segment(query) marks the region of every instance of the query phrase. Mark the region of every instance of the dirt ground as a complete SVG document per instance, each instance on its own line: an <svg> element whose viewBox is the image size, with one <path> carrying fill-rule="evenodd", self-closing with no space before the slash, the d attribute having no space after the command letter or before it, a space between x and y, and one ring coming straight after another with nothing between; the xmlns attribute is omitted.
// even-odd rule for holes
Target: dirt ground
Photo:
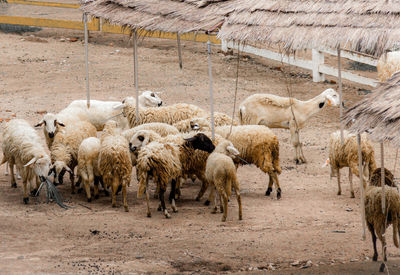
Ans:
<svg viewBox="0 0 400 275"><path fill-rule="evenodd" d="M220 214L211 214L211 208L193 200L200 187L199 182L184 185L182 198L178 203L179 211L168 220L156 210L159 201L152 199L153 218L146 218L145 199L136 199L137 183L134 174L128 193L130 212L124 213L123 207L111 208L111 197L101 196L99 200L87 203L84 194L71 195L68 180L59 189L71 209L65 210L52 203L46 204L44 194L24 205L22 201L22 182L17 189L10 188L9 177L4 176L5 165L0 167L0 273L88 273L92 274L179 273L243 273L260 273L270 269L272 274L378 274L379 263L371 262L372 246L368 231L366 241L362 241L362 230L360 214L360 193L357 177L355 181L356 198L351 200L346 170L342 182L343 194L338 197L336 179L330 181L328 168L321 168L328 155L327 147L330 133L339 128L339 108L328 107L313 117L300 132L308 164L296 166L293 160L294 154L288 131L275 129L280 145L282 199L277 201L275 192L269 197L264 196L269 178L254 166L241 167L238 171L242 195L244 220L238 222L236 199L231 199L227 223L222 223ZM85 98L84 65L84 48L81 40L82 33L57 30L43 30L30 36L0 33L0 118L7 119L16 117L28 120L32 125L40 120L42 111L56 112L67 106L72 100ZM206 48L204 44L183 41L183 70L179 69L175 41L144 39L139 45L139 85L141 90L161 91L165 105L180 102L193 103L208 109L209 98ZM89 49L90 59L90 86L92 99L120 100L129 95L134 95L132 49L126 36L91 33ZM317 95L327 88L337 89L337 85L330 83L313 83L309 72L253 57L245 56L240 59L238 91L238 103L253 93L272 93L286 97L288 86L296 98L307 99ZM214 84L215 109L231 115L233 108L237 57L223 54L214 46L212 55ZM393 245L391 228L387 233L390 274L400 274L400 253ZM360 99L360 87L345 83L344 96L347 106ZM393 170L395 149L386 146L385 163ZM78 42L60 42L60 37L81 37ZM377 160L380 164L379 147L375 146ZM311 267L302 269L306 261L312 261Z"/></svg>

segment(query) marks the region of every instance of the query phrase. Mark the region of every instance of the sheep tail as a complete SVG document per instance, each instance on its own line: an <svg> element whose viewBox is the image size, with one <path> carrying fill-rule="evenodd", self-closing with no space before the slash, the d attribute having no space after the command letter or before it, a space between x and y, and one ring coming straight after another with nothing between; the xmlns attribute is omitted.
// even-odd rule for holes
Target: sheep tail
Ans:
<svg viewBox="0 0 400 275"><path fill-rule="evenodd" d="M90 183L94 181L94 176L93 167L91 163L88 165L87 166L87 174L89 182Z"/></svg>
<svg viewBox="0 0 400 275"><path fill-rule="evenodd" d="M272 161L274 169L278 174L281 174L282 171L280 166L279 155L279 142L277 138L275 136L274 140L275 139L272 145L271 151L272 157Z"/></svg>
<svg viewBox="0 0 400 275"><path fill-rule="evenodd" d="M399 244L398 237L400 234L398 226L398 212L397 214L395 210L393 214L393 239L394 245L398 248L399 248Z"/></svg>

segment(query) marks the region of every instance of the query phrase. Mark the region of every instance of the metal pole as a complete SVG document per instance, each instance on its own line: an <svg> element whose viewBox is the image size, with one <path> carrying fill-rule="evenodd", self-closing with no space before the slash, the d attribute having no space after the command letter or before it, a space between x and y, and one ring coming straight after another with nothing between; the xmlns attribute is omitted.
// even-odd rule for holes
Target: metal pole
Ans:
<svg viewBox="0 0 400 275"><path fill-rule="evenodd" d="M87 102L87 107L90 108L90 98L89 81L89 77L88 58L88 37L87 18L87 14L85 13L83 14L84 24L84 31L85 49L85 56L86 74L86 84Z"/></svg>
<svg viewBox="0 0 400 275"><path fill-rule="evenodd" d="M177 34L177 39L178 49L179 65L180 69L184 68L183 67L182 59L181 48L180 35L178 31Z"/></svg>
<svg viewBox="0 0 400 275"><path fill-rule="evenodd" d="M382 193L382 213L385 214L385 179L384 162L384 145L382 141L381 144L381 175Z"/></svg>
<svg viewBox="0 0 400 275"><path fill-rule="evenodd" d="M340 110L340 127L341 141L342 146L344 142L344 129L342 120L343 114L343 105L342 86L341 67L341 51L339 46L337 50L338 58L338 73L339 91Z"/></svg>
<svg viewBox="0 0 400 275"><path fill-rule="evenodd" d="M210 100L211 118L212 139L214 142L215 138L215 134L214 115L213 96L213 88L212 73L211 54L211 45L210 41L207 42L208 58L208 64L209 80L209 84Z"/></svg>
<svg viewBox="0 0 400 275"><path fill-rule="evenodd" d="M362 239L365 240L366 238L366 228L365 211L364 192L363 173L362 159L361 144L361 138L360 134L357 134L358 155L358 159L359 177L360 181L361 199L361 208L362 228L363 228Z"/></svg>
<svg viewBox="0 0 400 275"><path fill-rule="evenodd" d="M138 69L137 50L137 32L135 28L133 35L133 41L134 59L134 77L136 96L136 122L139 122L139 96L138 77Z"/></svg>

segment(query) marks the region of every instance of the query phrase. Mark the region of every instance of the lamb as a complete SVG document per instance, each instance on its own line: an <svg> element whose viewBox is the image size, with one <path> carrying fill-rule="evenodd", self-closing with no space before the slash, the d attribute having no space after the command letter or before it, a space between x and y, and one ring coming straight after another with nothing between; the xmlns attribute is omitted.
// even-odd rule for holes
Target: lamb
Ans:
<svg viewBox="0 0 400 275"><path fill-rule="evenodd" d="M214 186L212 194L215 195L215 191L217 191L219 195L221 204L221 211L222 209L222 198L224 203L222 221L225 222L227 217L228 205L228 200L231 194L232 186L235 191L239 208L239 220L242 220L242 208L240 192L236 172L236 168L231 157L239 156L239 151L233 146L232 142L225 140L217 145L214 151L209 156L207 160L205 173L207 181ZM215 199L213 199L214 203L214 214L217 210Z"/></svg>
<svg viewBox="0 0 400 275"><path fill-rule="evenodd" d="M351 198L355 198L353 187L352 178L352 174L354 174L358 177L360 177L358 167L358 147L356 137L357 136L346 131L344 131L344 141L342 146L340 131L336 131L330 135L329 150L329 162L331 170L331 177L337 176L338 188L337 195L341 195L340 173L340 169L344 167L349 167L349 177L351 194ZM374 149L366 134L362 134L361 137L362 161L363 165L363 179L364 187L365 189L366 183L376 168L376 164L374 154Z"/></svg>
<svg viewBox="0 0 400 275"><path fill-rule="evenodd" d="M100 139L93 137L88 138L84 139L79 147L78 154L78 166L77 170L78 174L82 180L84 185L87 197L88 202L91 202L92 198L91 199L90 184L92 182L94 182L94 193L95 199L99 199L98 183L103 182L101 176L98 166L98 160L100 148ZM107 196L109 194L105 188L104 190Z"/></svg>
<svg viewBox="0 0 400 275"><path fill-rule="evenodd" d="M23 200L26 205L29 201L27 186L27 182L30 181L32 183L35 178L36 182L36 189L31 192L35 194L38 187L38 178L41 182L45 181L49 171L50 165L50 159L46 152L36 131L31 127L27 121L20 119L15 119L6 123L2 136L3 143L2 144L3 157L1 165L7 162L10 168L11 186L16 188L16 182L14 174L14 164L20 172L23 180L24 192Z"/></svg>
<svg viewBox="0 0 400 275"><path fill-rule="evenodd" d="M312 116L328 105L338 106L339 102L339 95L332 89L327 89L319 95L307 101L303 101L293 98L292 99L269 94L254 94L245 99L239 106L239 116L240 124L245 125L245 124L264 125L271 128L282 128L290 130L291 137L291 141L295 149L295 160L297 164L306 162L302 149L302 145L299 139L299 130L305 126L305 122Z"/></svg>
<svg viewBox="0 0 400 275"><path fill-rule="evenodd" d="M98 131L102 130L107 120L114 116L118 116L112 119L114 119L122 129L127 128L128 122L126 118L122 116L117 115L121 113L113 108L121 103L117 101L107 101L91 100L89 110L87 107L87 100L75 100L57 114L49 113L45 114L42 120L35 125L36 128L44 125L43 130L48 148L50 148L55 136L61 127L65 127L65 125L77 121L88 121L94 125ZM156 93L149 91L144 91L139 97L139 103L142 108L161 106L163 101L158 97ZM136 99L132 98L133 105Z"/></svg>
<svg viewBox="0 0 400 275"><path fill-rule="evenodd" d="M153 122L160 122L170 124L172 125L178 121L187 119L188 118L206 116L206 112L198 106L190 104L182 103L156 108L152 108L140 109L139 116L139 121L136 120L136 107L133 103L131 97L127 97L120 105L114 107L117 109L122 109L123 114L128 120L131 128L141 124Z"/></svg>
<svg viewBox="0 0 400 275"><path fill-rule="evenodd" d="M173 212L177 211L175 204L175 190L177 181L182 174L193 168L193 159L194 151L197 149L211 153L215 147L211 140L206 135L199 133L193 137L186 139L181 144L165 143L161 143L157 141L152 142L141 148L138 153L137 164L137 171L139 179L139 183L138 198L140 198L147 189L148 191L148 180L151 175L159 188L160 192L159 196L162 210L166 218L171 218L165 206L164 195L169 181L171 181L171 187L170 200L172 203ZM147 216L151 218L151 214L149 204L149 192L146 192L147 212Z"/></svg>
<svg viewBox="0 0 400 275"><path fill-rule="evenodd" d="M382 187L368 186L365 195L365 217L367 225L372 237L373 247L374 248L373 261L377 261L378 255L376 245L376 234L382 243L383 259L386 263L387 259L386 252L386 243L385 232L386 228L392 224L393 228L393 241L395 246L399 247L398 235L400 235L399 227L400 203L400 196L397 190L394 188L389 187L385 188L385 207L386 205L385 213L382 213ZM383 262L379 270L383 273L385 264Z"/></svg>
<svg viewBox="0 0 400 275"><path fill-rule="evenodd" d="M400 51L395 51L391 52L388 52L384 54L379 58L377 66L378 78L380 82L384 82L388 80L394 73L400 70Z"/></svg>
<svg viewBox="0 0 400 275"><path fill-rule="evenodd" d="M107 187L112 186L112 207L116 207L116 194L120 185L122 187L123 201L124 208L127 213L129 211L127 201L127 192L126 187L130 185L132 169L132 164L130 156L128 141L122 136L119 129L117 129L117 123L111 120L107 122L104 128L104 132L101 138L101 144L99 154L98 167L104 182Z"/></svg>
<svg viewBox="0 0 400 275"><path fill-rule="evenodd" d="M97 133L96 129L93 125L88 122L84 121L79 121L68 125L61 131L55 136L54 141L50 149L51 153L51 157L52 165L50 171L54 172L55 180L56 184L63 184L63 177L66 171L70 174L71 186L71 191L73 195L75 193L74 176L74 169L78 163L78 153L81 142L85 139L89 137L96 137Z"/></svg>
<svg viewBox="0 0 400 275"><path fill-rule="evenodd" d="M189 132L194 129L193 128L194 123L198 123L207 128L211 129L211 125L210 116L206 116L208 117L202 117L190 118L185 120L179 121L172 125L174 126L181 132ZM227 115L223 113L216 112L215 114L214 112L214 122L215 126L219 126L230 125L232 124L232 118L231 118ZM234 126L237 126L238 124L236 120L234 120L233 123Z"/></svg>

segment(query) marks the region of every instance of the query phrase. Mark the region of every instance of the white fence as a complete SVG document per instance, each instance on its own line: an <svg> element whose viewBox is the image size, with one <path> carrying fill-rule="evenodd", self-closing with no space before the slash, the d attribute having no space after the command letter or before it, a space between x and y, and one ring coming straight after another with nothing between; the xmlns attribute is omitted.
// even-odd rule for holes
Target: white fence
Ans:
<svg viewBox="0 0 400 275"><path fill-rule="evenodd" d="M243 52L263 57L269 59L281 62L303 68L312 71L313 81L316 82L320 82L325 80L325 75L328 75L338 77L338 69L324 64L324 53L337 56L337 51L328 49L318 50L312 49L312 60L301 59L290 56L283 55L280 53L265 49L261 49L247 45L240 45L240 51ZM365 77L342 70L341 74L342 78L353 82L374 87L377 85L377 80ZM341 56L348 59L373 66L377 66L377 60L361 54L341 50ZM231 42L222 41L221 45L221 49L226 52L229 48L234 49L238 49L238 44Z"/></svg>

